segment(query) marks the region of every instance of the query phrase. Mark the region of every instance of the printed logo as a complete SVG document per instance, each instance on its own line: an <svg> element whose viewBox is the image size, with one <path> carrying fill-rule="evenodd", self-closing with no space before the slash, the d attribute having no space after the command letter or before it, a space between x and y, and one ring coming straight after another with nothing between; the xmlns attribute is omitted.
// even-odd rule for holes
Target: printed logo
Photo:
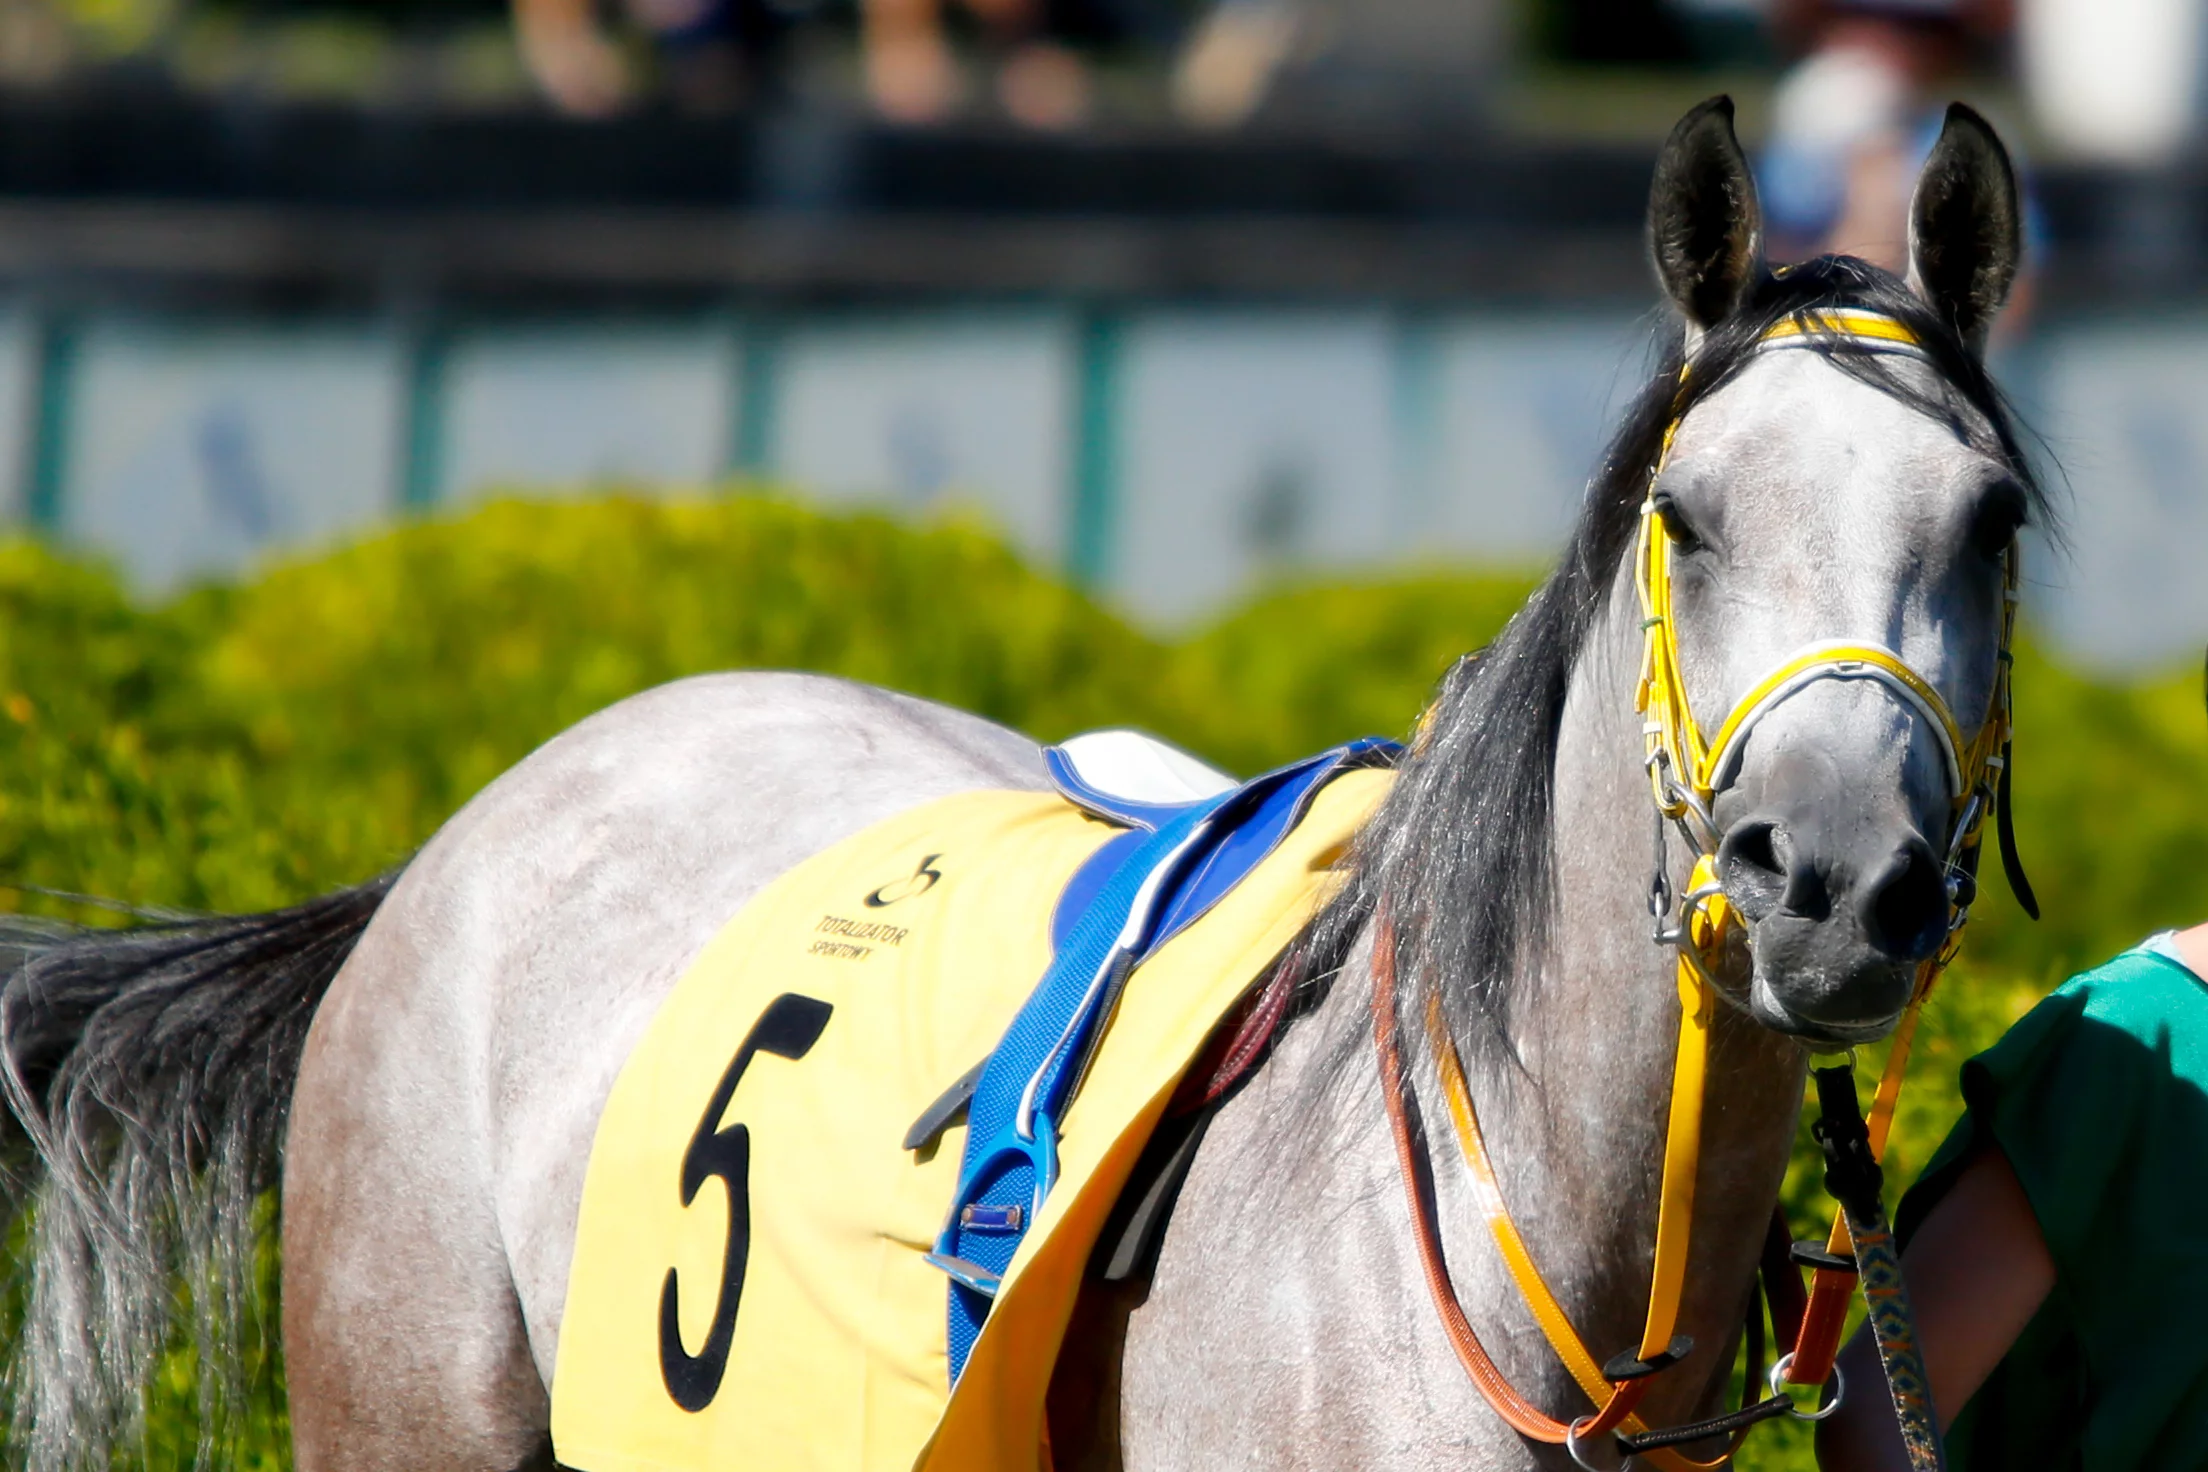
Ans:
<svg viewBox="0 0 2208 1472"><path fill-rule="evenodd" d="M866 960L878 946L899 947L910 933L909 929L882 922L861 921L833 915L824 915L814 929L818 937L808 948L808 954L844 960Z"/></svg>
<svg viewBox="0 0 2208 1472"><path fill-rule="evenodd" d="M866 896L864 903L868 908L883 908L927 892L942 878L941 873L932 866L944 855L938 853L924 856L913 875L884 885Z"/></svg>

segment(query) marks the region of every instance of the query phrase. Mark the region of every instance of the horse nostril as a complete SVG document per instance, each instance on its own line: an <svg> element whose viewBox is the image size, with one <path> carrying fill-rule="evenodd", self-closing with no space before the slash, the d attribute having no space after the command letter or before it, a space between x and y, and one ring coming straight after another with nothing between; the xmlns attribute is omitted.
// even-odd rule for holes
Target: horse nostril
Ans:
<svg viewBox="0 0 2208 1472"><path fill-rule="evenodd" d="M1921 960L1931 955L1945 937L1948 915L1948 894L1942 867L1923 840L1912 840L1864 895L1861 910L1866 936L1878 950L1898 959Z"/></svg>
<svg viewBox="0 0 2208 1472"><path fill-rule="evenodd" d="M1735 824L1720 843L1717 858L1718 877L1730 902L1751 921L1759 921L1778 906L1787 887L1787 865L1778 852L1780 841L1777 825L1771 821L1751 820Z"/></svg>

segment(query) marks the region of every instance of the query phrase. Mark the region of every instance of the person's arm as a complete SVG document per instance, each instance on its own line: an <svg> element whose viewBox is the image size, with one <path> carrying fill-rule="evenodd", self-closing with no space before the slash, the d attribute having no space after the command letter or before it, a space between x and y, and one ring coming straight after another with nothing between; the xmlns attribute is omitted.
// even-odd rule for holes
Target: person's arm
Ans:
<svg viewBox="0 0 2208 1472"><path fill-rule="evenodd" d="M1978 1152L1920 1226L1904 1254L1903 1264L1935 1407L1943 1430L1978 1390L2043 1303L2055 1280L2054 1265L2024 1190L1999 1146L1989 1145ZM1817 1453L1820 1472L1906 1472L1908 1465L1873 1338L1865 1324L1845 1348L1838 1363L1845 1378L1844 1404L1818 1430Z"/></svg>
<svg viewBox="0 0 2208 1472"><path fill-rule="evenodd" d="M2175 937L2177 949L2190 969L2198 976L2208 979L2208 923L2181 932Z"/></svg>

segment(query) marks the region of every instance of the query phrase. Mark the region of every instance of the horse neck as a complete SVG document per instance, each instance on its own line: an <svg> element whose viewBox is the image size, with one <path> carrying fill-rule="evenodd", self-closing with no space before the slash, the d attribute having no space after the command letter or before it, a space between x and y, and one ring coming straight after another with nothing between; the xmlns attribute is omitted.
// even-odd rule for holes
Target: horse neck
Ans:
<svg viewBox="0 0 2208 1472"><path fill-rule="evenodd" d="M1653 943L1647 898L1653 863L1651 798L1641 764L1640 718L1632 708L1642 640L1631 585L1623 582L1575 668L1560 730L1554 807L1557 909L1545 950L1510 1010L1510 1049L1466 1047L1466 1066L1508 1204L1546 1279L1598 1361L1638 1344L1646 1314L1679 1014L1674 953ZM1712 1033L1688 1284L1678 1327L1697 1344L1691 1362L1661 1378L1647 1405L1655 1418L1684 1418L1719 1392L1789 1150L1801 1096L1804 1066L1799 1048L1722 1004ZM1551 1406L1577 1403L1561 1366L1537 1336L1521 1333L1512 1359L1533 1368ZM1461 1180L1442 1194L1455 1253L1491 1251ZM1674 833L1668 845L1673 891L1684 892L1692 858ZM1463 1172L1445 1132L1436 1132L1440 1173ZM1514 1292L1508 1322L1528 1323Z"/></svg>

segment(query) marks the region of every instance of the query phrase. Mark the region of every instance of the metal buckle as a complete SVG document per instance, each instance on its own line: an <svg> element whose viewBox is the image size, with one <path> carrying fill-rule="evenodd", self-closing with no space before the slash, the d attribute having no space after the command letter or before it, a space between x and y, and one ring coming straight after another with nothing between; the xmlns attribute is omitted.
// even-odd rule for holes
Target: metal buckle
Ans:
<svg viewBox="0 0 2208 1472"><path fill-rule="evenodd" d="M1055 1182L1058 1167L1056 1121L1039 1113L1036 1138L1026 1139L1009 1124L973 1157L972 1169L962 1174L944 1225L925 1260L975 1292L994 1295L994 1274L957 1256L961 1232L999 1237L1018 1234L1024 1223L1033 1221ZM973 1200L999 1173L1005 1162L1028 1165L1034 1182L1028 1203L1006 1207L981 1204Z"/></svg>
<svg viewBox="0 0 2208 1472"><path fill-rule="evenodd" d="M1653 937L1658 945L1669 944L1671 932L1667 927L1674 903L1674 894L1668 871L1668 852L1664 814L1660 808L1654 813L1652 874L1647 899L1648 910L1654 924Z"/></svg>
<svg viewBox="0 0 2208 1472"><path fill-rule="evenodd" d="M1677 818L1698 849L1714 853L1721 835L1713 814L1697 795L1681 784L1673 773L1671 756L1667 748L1659 746L1644 763L1653 770L1665 815ZM1695 835L1686 821L1691 815L1702 831Z"/></svg>
<svg viewBox="0 0 2208 1472"><path fill-rule="evenodd" d="M993 1233L1017 1233L1022 1230L1025 1214L1023 1207L1017 1204L1001 1205L982 1203L972 1203L963 1207L959 1214L960 1226L967 1231Z"/></svg>
<svg viewBox="0 0 2208 1472"><path fill-rule="evenodd" d="M1567 1425L1565 1435L1565 1448L1572 1462L1586 1472L1618 1472L1632 1461L1630 1456L1618 1459L1607 1465L1601 1465L1589 1460L1583 1452L1580 1437L1581 1428L1596 1419L1592 1414L1577 1418ZM1603 1438L1615 1447L1615 1439L1613 1434Z"/></svg>
<svg viewBox="0 0 2208 1472"><path fill-rule="evenodd" d="M1971 793L1951 832L1949 848L1943 867L1950 908L1948 935L1951 939L1959 934L1967 924L1977 896L1977 882L1961 863L1970 838L1981 823L1986 809L1986 788L1982 782L1978 789Z"/></svg>
<svg viewBox="0 0 2208 1472"><path fill-rule="evenodd" d="M1786 1398L1789 1403L1789 1414L1796 1419L1808 1422L1818 1422L1830 1417L1843 1403L1845 1391L1844 1376L1836 1362L1829 1381L1832 1391L1831 1399L1806 1412L1796 1403L1786 1376L1793 1364L1794 1353L1790 1351L1779 1359L1769 1372L1767 1383L1773 1395ZM1817 1393L1821 1395L1823 1387L1819 1387Z"/></svg>

